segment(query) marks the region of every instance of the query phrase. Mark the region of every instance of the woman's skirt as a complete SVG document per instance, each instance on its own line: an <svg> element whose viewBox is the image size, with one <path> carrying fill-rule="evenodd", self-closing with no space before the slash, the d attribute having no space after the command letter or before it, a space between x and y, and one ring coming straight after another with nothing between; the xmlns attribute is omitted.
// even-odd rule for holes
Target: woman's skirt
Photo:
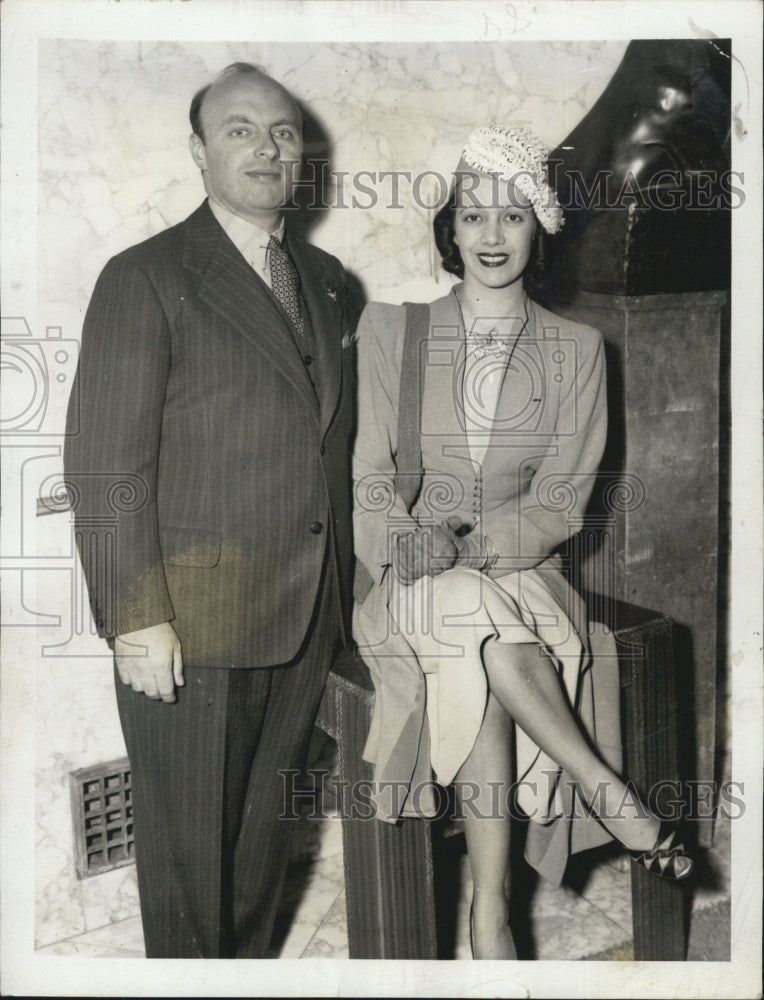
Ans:
<svg viewBox="0 0 764 1000"><path fill-rule="evenodd" d="M554 663L569 702L589 737L614 769L620 768L619 683L614 641L602 626L589 628L582 600L563 578L554 559L539 566L493 579L475 570L456 568L405 587L390 572L354 614L354 635L372 675L376 692L374 714L364 757L375 765L375 800L380 818L392 820L407 814L431 815L438 809L432 778L441 786L451 783L470 754L482 724L488 697L488 687L481 647L489 637L502 644L533 643ZM604 829L589 818L566 775L517 725L515 729L516 764L515 771L516 802L528 817L547 828L539 840L531 836L526 856L550 880L559 882L568 852L609 840ZM570 826L573 819L584 821L582 825Z"/></svg>

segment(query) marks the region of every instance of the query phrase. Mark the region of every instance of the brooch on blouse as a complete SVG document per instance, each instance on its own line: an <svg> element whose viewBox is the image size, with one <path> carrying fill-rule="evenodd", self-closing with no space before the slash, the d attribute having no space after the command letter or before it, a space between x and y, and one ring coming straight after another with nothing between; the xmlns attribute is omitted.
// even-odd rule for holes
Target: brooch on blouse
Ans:
<svg viewBox="0 0 764 1000"><path fill-rule="evenodd" d="M526 329L529 323L527 299L524 303L525 316L524 321L519 331L507 337L500 334L497 326L492 326L488 333L477 332L474 325L467 333L467 328L462 301L458 290L454 290L462 321L462 325L466 332L465 341L467 350L475 359L480 360L490 354L500 359L504 358L511 359L517 343L520 337Z"/></svg>
<svg viewBox="0 0 764 1000"><path fill-rule="evenodd" d="M467 335L466 340L467 350L479 361L489 353L498 358L511 357L517 337L508 338L500 336L498 330L494 327L487 334L477 333L471 333Z"/></svg>

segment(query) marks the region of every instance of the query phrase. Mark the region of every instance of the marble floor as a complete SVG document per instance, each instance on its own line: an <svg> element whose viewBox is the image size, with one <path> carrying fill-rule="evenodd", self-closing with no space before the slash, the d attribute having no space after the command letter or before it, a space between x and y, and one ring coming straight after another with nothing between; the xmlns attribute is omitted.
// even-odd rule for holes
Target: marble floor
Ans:
<svg viewBox="0 0 764 1000"><path fill-rule="evenodd" d="M553 888L527 871L522 888L526 899L522 936L516 933L521 957L542 960L628 960L633 959L629 869L624 855L595 853L570 862L565 886ZM313 821L304 816L299 822L294 859L290 867L273 937L272 958L348 958L340 822L336 813L323 816ZM688 951L690 961L729 959L729 887L730 821L717 824L714 847L704 854L693 899ZM140 920L136 916L38 949L38 954L76 955L82 957L142 957L144 953ZM469 959L468 911L471 883L462 835L447 839L449 877L458 884L446 958Z"/></svg>

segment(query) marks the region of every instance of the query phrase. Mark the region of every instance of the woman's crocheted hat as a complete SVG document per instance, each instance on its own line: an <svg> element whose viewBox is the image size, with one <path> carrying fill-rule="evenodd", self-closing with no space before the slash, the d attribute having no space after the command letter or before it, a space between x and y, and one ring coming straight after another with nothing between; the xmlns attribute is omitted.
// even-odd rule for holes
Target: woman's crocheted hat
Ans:
<svg viewBox="0 0 764 1000"><path fill-rule="evenodd" d="M512 183L531 203L539 222L547 233L557 233L564 224L563 213L555 193L547 181L546 159L547 153L540 140L532 129L523 125L511 125L505 126L490 124L478 127L469 137L457 167L457 174L467 169L495 176Z"/></svg>

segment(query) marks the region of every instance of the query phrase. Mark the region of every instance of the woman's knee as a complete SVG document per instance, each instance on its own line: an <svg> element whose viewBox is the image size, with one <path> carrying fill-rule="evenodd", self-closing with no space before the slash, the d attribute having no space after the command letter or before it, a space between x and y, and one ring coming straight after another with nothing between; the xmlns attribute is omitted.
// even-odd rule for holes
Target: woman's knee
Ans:
<svg viewBox="0 0 764 1000"><path fill-rule="evenodd" d="M509 673L522 679L530 679L539 668L543 669L544 661L548 663L549 657L541 644L533 642L512 643L500 642L494 637L489 637L484 646L483 651L484 662L490 678L494 670L499 670L505 673Z"/></svg>
<svg viewBox="0 0 764 1000"><path fill-rule="evenodd" d="M483 579L478 572L455 568L432 578L432 591L433 609L445 616L463 616L474 615L482 606L482 597Z"/></svg>

